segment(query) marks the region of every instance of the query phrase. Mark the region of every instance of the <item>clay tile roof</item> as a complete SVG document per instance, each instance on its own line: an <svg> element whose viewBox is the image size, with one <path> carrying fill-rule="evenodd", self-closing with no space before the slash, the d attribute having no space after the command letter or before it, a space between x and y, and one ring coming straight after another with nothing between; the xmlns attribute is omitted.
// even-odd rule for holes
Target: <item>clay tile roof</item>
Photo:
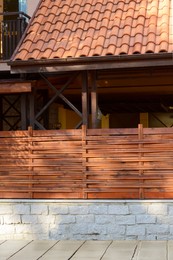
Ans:
<svg viewBox="0 0 173 260"><path fill-rule="evenodd" d="M82 0L42 0L39 5L30 23L21 43L18 47L13 57L13 61L20 60L26 61L32 59L36 60L47 59L65 59L69 57L75 58L82 57L102 56L111 55L120 55L124 54L129 55L150 53L169 52L173 52L173 0Z"/></svg>

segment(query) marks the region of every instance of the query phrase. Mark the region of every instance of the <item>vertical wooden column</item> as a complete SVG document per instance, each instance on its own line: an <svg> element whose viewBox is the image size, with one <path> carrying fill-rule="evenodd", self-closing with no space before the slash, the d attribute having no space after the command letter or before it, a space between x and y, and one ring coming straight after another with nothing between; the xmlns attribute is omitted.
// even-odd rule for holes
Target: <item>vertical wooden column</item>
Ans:
<svg viewBox="0 0 173 260"><path fill-rule="evenodd" d="M30 122L29 122L31 127L34 129L35 114L34 104L35 106L34 102L35 104L34 99L34 92L32 89L32 92L30 94Z"/></svg>
<svg viewBox="0 0 173 260"><path fill-rule="evenodd" d="M89 106L88 89L88 75L87 71L83 71L85 72L82 72L82 115L83 125L87 125L86 126L88 129L89 121Z"/></svg>
<svg viewBox="0 0 173 260"><path fill-rule="evenodd" d="M27 117L26 106L26 102L27 98L26 93L22 93L21 96L21 128L22 130L26 130L27 126Z"/></svg>
<svg viewBox="0 0 173 260"><path fill-rule="evenodd" d="M3 129L3 107L2 96L0 96L0 131L4 130Z"/></svg>
<svg viewBox="0 0 173 260"><path fill-rule="evenodd" d="M96 77L96 71L92 71L92 73L90 70L90 78L91 94L91 108L92 124L92 128L94 129L98 127L98 118L97 120L98 114L98 96L97 92Z"/></svg>
<svg viewBox="0 0 173 260"><path fill-rule="evenodd" d="M139 199L144 199L144 189L143 187L144 183L144 179L143 181L142 177L144 173L144 170L143 169L144 163L142 159L143 159L143 152L141 151L143 147L143 145L141 141L143 140L143 126L144 125L140 124L138 126L138 132L139 148L139 175L140 179L139 184L140 185L139 192Z"/></svg>
<svg viewBox="0 0 173 260"><path fill-rule="evenodd" d="M82 73L82 118L83 122L82 131L82 164L83 182L83 192L82 197L85 199L87 199L88 195L87 190L87 168L86 164L87 162L87 158L86 153L87 155L86 142L86 135L87 129L89 125L89 92L88 77L88 73L89 72L85 71L83 72Z"/></svg>
<svg viewBox="0 0 173 260"><path fill-rule="evenodd" d="M86 138L87 134L87 130L86 125L83 125L82 128L82 165L83 181L83 192L82 197L85 199L89 198L88 197L87 186L88 188L87 181L87 167L86 165L88 160L87 157L87 142Z"/></svg>
<svg viewBox="0 0 173 260"><path fill-rule="evenodd" d="M33 160L32 156L33 152L33 140L32 142L33 134L33 130L31 126L29 126L28 129L28 134L29 140L28 144L29 150L29 167L28 171L29 169L28 184L29 191L28 194L29 198L33 198L33 192L32 190L33 186L32 182L33 184Z"/></svg>
<svg viewBox="0 0 173 260"><path fill-rule="evenodd" d="M2 60L2 26L0 26L0 57ZM3 5L4 0L0 0L0 11L2 14L4 10ZM2 24L3 17L1 14L0 19L0 24Z"/></svg>

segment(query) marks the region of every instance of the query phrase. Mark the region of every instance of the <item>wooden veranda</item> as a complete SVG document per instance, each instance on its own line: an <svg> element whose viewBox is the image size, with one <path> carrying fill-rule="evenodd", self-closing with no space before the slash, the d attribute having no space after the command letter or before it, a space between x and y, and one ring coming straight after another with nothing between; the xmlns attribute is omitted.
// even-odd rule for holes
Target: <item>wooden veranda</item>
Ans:
<svg viewBox="0 0 173 260"><path fill-rule="evenodd" d="M68 198L91 199L95 198L110 199L132 199L173 198L173 128L144 128L140 124L138 128L120 129L87 129L83 124L82 129L64 130L32 130L31 126L27 131L0 131L0 198L31 198L35 199L58 198Z"/></svg>

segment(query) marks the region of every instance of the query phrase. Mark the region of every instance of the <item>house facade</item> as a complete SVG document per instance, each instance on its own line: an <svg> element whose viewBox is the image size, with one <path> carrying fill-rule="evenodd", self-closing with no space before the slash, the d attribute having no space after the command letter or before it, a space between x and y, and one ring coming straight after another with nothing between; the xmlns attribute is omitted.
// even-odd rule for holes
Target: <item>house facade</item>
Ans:
<svg viewBox="0 0 173 260"><path fill-rule="evenodd" d="M173 165L172 161L173 149L173 103L172 52L173 46L172 1L102 1L59 1L41 0L30 20L26 15L29 24L21 36L13 53L5 64L8 68L3 71L0 82L1 106L0 156L1 164L0 175L1 181L0 192L2 209L0 230L3 238L78 239L145 239L152 240L172 239L173 235L172 223L173 209L172 199L173 195ZM31 10L31 0L15 2L19 11ZM9 34L8 30L3 33L2 51L7 49L5 39L16 33Z"/></svg>

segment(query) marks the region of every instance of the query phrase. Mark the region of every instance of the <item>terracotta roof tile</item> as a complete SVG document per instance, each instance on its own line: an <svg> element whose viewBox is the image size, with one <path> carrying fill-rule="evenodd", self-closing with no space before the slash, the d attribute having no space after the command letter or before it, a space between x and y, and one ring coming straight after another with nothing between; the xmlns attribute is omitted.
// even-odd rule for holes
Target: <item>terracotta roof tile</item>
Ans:
<svg viewBox="0 0 173 260"><path fill-rule="evenodd" d="M13 60L44 59L52 59L72 57L74 58L81 57L113 55L127 55L166 52L173 52L173 0L91 0L42 0L39 5L28 27L23 41L16 51Z"/></svg>

